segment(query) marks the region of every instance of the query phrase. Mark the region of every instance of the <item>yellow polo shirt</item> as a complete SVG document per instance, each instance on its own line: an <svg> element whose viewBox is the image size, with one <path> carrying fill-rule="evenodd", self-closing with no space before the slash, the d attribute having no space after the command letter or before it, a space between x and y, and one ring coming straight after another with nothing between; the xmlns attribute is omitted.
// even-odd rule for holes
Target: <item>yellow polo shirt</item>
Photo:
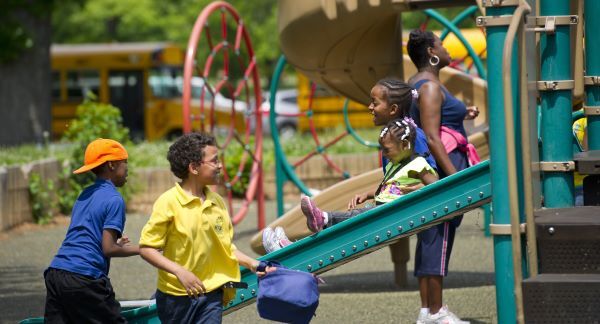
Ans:
<svg viewBox="0 0 600 324"><path fill-rule="evenodd" d="M225 283L231 281L240 281L239 263L233 252L237 249L232 242L233 236L233 227L223 199L217 194L206 188L206 199L203 203L199 198L188 194L177 184L173 188L162 194L154 204L152 213L146 225L143 227L139 244L143 246L151 247L161 250L165 257L177 263L195 274L203 283L208 292L218 289ZM175 275L159 269L157 287L161 292L177 296L184 296L188 294ZM235 295L235 289L224 289L224 304L230 301Z"/></svg>

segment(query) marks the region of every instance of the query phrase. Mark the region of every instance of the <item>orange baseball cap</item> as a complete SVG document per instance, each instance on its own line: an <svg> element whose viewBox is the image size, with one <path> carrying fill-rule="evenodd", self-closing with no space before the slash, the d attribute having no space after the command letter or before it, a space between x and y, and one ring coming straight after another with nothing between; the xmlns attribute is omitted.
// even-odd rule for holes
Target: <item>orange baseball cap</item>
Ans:
<svg viewBox="0 0 600 324"><path fill-rule="evenodd" d="M83 173L93 169L108 161L116 161L128 159L128 154L124 146L115 140L99 138L91 142L86 148L83 166L72 172L75 174Z"/></svg>

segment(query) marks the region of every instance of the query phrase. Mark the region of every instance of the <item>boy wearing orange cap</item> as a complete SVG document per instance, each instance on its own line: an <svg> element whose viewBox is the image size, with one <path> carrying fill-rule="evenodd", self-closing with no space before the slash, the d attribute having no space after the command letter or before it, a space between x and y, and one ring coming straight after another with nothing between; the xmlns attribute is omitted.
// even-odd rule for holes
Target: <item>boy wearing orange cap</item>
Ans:
<svg viewBox="0 0 600 324"><path fill-rule="evenodd" d="M73 172L77 174L92 171L97 177L95 183L84 189L73 206L71 221L65 239L44 275L47 292L44 318L47 323L126 323L120 312L120 304L116 301L114 292L108 276L111 257L125 257L139 254L139 247L129 243L129 239L123 235L125 220L125 202L116 188L125 185L128 172L127 160L128 154L124 147L115 140L101 138L91 142L86 148L83 166Z"/></svg>

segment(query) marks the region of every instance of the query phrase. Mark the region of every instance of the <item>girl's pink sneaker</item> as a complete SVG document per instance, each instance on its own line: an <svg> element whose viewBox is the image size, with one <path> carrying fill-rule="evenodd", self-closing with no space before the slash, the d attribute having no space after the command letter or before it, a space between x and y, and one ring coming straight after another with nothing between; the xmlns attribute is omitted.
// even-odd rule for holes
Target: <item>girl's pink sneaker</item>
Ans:
<svg viewBox="0 0 600 324"><path fill-rule="evenodd" d="M325 224L324 223L324 218L323 211L314 205L314 202L307 196L303 195L301 198L301 209L303 213L307 219L307 225L309 229L314 233L320 232L323 228Z"/></svg>

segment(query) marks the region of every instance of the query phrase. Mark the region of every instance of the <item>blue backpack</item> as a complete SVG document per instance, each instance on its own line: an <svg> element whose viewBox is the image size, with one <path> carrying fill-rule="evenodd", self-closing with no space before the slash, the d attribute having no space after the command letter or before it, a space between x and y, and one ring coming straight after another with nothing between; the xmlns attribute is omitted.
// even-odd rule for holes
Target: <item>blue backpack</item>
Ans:
<svg viewBox="0 0 600 324"><path fill-rule="evenodd" d="M272 266L278 269L258 279L259 287L257 299L257 309L260 316L265 319L287 323L302 324L309 323L314 315L319 303L319 292L317 286L317 280L313 274L287 268L277 262L271 261L261 262L257 270L262 272L268 266Z"/></svg>

